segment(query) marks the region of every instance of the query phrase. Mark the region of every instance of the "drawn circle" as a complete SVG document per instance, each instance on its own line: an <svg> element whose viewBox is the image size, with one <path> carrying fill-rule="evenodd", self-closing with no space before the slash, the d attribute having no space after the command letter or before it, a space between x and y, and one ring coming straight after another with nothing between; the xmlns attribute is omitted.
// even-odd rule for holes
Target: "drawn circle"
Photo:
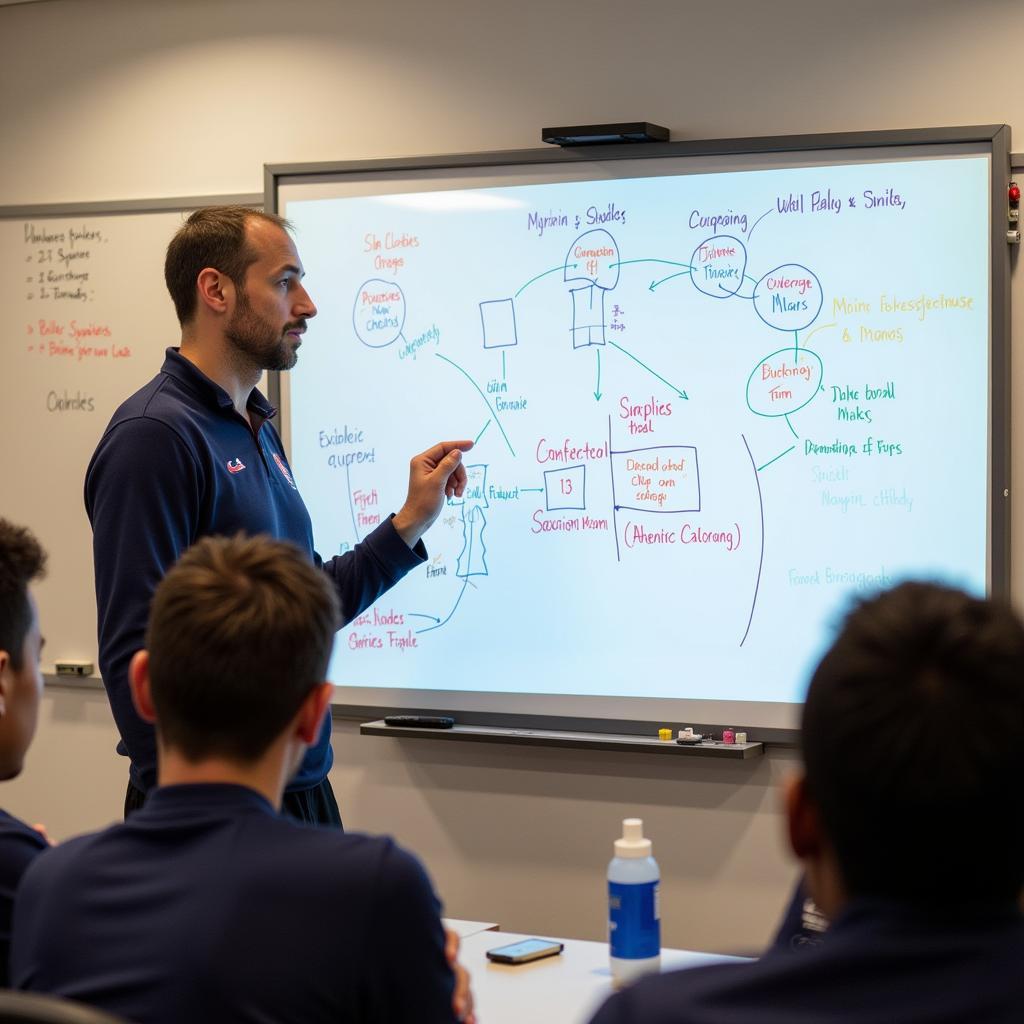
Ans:
<svg viewBox="0 0 1024 1024"><path fill-rule="evenodd" d="M353 327L357 336L362 343L373 348L387 347L400 337L406 316L406 304L404 295L397 283L375 278L364 282L357 291L352 317Z"/></svg>
<svg viewBox="0 0 1024 1024"><path fill-rule="evenodd" d="M759 361L748 378L746 389L746 400L749 409L757 415L770 418L786 416L803 408L818 394L823 376L823 363L815 351L791 346L772 353Z"/></svg>
<svg viewBox="0 0 1024 1024"><path fill-rule="evenodd" d="M770 271L759 280L754 289L754 308L764 323L778 330L789 332L801 330L812 324L821 311L823 300L821 284L816 275L806 267L798 264L784 264Z"/></svg>
<svg viewBox="0 0 1024 1024"><path fill-rule="evenodd" d="M738 238L730 235L714 235L697 246L690 259L691 279L695 287L706 295L721 299L730 298L740 290L746 269L747 255L744 245Z"/></svg>

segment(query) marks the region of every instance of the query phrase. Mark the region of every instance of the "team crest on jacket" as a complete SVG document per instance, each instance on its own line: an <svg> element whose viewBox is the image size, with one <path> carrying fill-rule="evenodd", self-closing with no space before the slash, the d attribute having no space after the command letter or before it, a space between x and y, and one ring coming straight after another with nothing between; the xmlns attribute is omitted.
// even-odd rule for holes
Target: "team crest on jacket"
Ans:
<svg viewBox="0 0 1024 1024"><path fill-rule="evenodd" d="M235 459L229 460L226 464L228 471L233 474L237 474L246 468L245 464L237 457Z"/></svg>
<svg viewBox="0 0 1024 1024"><path fill-rule="evenodd" d="M273 453L273 458L278 468L289 484L293 489L297 489L295 484L290 474L289 470L284 461L277 453Z"/></svg>

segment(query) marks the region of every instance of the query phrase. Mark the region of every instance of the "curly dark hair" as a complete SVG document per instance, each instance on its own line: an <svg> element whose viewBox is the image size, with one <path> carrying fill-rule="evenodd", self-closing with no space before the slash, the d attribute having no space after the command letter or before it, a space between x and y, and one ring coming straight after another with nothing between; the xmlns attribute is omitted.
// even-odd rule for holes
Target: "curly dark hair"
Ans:
<svg viewBox="0 0 1024 1024"><path fill-rule="evenodd" d="M0 519L0 649L7 651L14 669L22 669L24 641L32 621L28 593L28 584L34 579L41 577L45 571L46 555L38 541L28 529Z"/></svg>

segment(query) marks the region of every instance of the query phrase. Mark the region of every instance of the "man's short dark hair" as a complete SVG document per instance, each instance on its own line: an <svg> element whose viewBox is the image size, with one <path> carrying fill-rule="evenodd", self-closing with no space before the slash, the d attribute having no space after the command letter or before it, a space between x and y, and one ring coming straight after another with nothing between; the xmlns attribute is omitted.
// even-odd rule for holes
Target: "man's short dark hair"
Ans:
<svg viewBox="0 0 1024 1024"><path fill-rule="evenodd" d="M1024 881L1024 628L1008 604L975 598L957 590L926 583L908 583L859 604L848 614L839 636L814 673L803 714L802 743L808 793L817 805L850 894L938 904L1017 899Z"/></svg>
<svg viewBox="0 0 1024 1024"><path fill-rule="evenodd" d="M28 584L45 573L46 555L35 537L25 528L16 526L0 518L0 649L8 652L12 667L16 670L23 668L23 652L25 640L32 621L32 615L28 594Z"/></svg>
<svg viewBox="0 0 1024 1024"><path fill-rule="evenodd" d="M258 257L247 243L246 228L250 220L262 220L285 229L289 226L287 221L276 215L241 206L215 206L201 209L191 214L169 243L165 260L165 281L175 307L179 323L183 326L194 318L197 304L196 288L198 276L203 269L211 267L228 276L238 288L242 289L247 269Z"/></svg>
<svg viewBox="0 0 1024 1024"><path fill-rule="evenodd" d="M154 594L147 636L152 697L157 717L157 729L165 743L193 761L217 755L247 764L259 758L286 727L312 689L325 680L334 634L340 623L338 600L328 579L293 544L264 537L204 538L191 548L166 575Z"/></svg>

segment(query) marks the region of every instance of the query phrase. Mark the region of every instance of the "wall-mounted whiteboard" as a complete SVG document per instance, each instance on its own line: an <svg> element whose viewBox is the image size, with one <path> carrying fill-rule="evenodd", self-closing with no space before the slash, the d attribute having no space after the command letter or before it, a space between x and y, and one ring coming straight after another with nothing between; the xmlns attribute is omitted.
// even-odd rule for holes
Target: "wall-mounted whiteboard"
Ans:
<svg viewBox="0 0 1024 1024"><path fill-rule="evenodd" d="M993 181L1006 178L1005 157L986 142L696 157L667 146L658 158L599 160L584 152L478 165L276 170L276 207L291 220L318 312L285 390L291 460L324 557L347 550L402 503L408 456L440 438L473 437L467 494L450 502L427 538L430 561L339 634L330 676L351 703L788 725L838 616L854 598L909 577L938 578L980 593L1005 587L1005 408L1002 404L1005 252L994 246Z"/></svg>
<svg viewBox="0 0 1024 1024"><path fill-rule="evenodd" d="M22 208L0 208L0 410L4 441L0 449L0 480L4 481L0 515L32 528L49 554L48 576L37 588L45 645L43 666L49 673L57 661L97 662L96 612L90 526L84 509L83 488L86 466L116 406L158 373L166 347L178 344L181 333L162 277L167 243L190 210L217 201L258 204L260 198L249 195Z"/></svg>

